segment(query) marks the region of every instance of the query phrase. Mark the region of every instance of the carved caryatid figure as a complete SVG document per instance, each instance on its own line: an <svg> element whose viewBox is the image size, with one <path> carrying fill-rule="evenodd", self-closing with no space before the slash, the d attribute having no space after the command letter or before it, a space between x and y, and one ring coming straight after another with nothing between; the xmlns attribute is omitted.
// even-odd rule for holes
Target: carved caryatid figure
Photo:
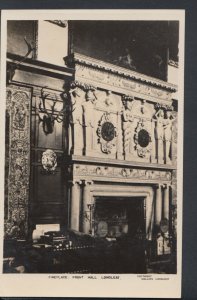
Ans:
<svg viewBox="0 0 197 300"><path fill-rule="evenodd" d="M77 87L74 88L69 91L70 97L71 112L72 112L70 121L72 132L71 131L72 137L72 147L71 152L74 152L74 154L82 154L83 146L83 126L82 128L83 123L82 106L80 102L81 101L80 96L81 96L80 91L81 90Z"/></svg>
<svg viewBox="0 0 197 300"><path fill-rule="evenodd" d="M164 112L161 110L159 110L155 115L156 121L157 119L156 124L156 139L158 140L162 140L163 142L164 134Z"/></svg>
<svg viewBox="0 0 197 300"><path fill-rule="evenodd" d="M77 103L78 98L80 98L80 91L78 87L75 88L69 91L71 104L72 116L72 123L77 124L77 123L81 125L82 125L82 106Z"/></svg>
<svg viewBox="0 0 197 300"><path fill-rule="evenodd" d="M83 104L84 122L86 133L86 150L91 150L93 145L93 137L94 119L94 111L93 113L95 102L97 99L96 95L95 94L95 90L91 89L86 92L86 100Z"/></svg>
<svg viewBox="0 0 197 300"><path fill-rule="evenodd" d="M166 163L171 163L170 152L172 140L172 124L175 118L173 116L171 111L167 111L166 114L166 119L165 117L163 126L164 128L164 132L165 150L165 159Z"/></svg>
<svg viewBox="0 0 197 300"><path fill-rule="evenodd" d="M163 163L164 153L163 141L164 139L164 113L162 109L158 110L154 117L155 117L156 121L156 126L155 130L157 143L157 155L158 163Z"/></svg>
<svg viewBox="0 0 197 300"><path fill-rule="evenodd" d="M123 118L123 122L124 140L124 149L125 157L130 151L131 133L131 122L133 122L133 117L131 109L132 109L132 102L131 100L127 100L125 104L125 108L122 113Z"/></svg>

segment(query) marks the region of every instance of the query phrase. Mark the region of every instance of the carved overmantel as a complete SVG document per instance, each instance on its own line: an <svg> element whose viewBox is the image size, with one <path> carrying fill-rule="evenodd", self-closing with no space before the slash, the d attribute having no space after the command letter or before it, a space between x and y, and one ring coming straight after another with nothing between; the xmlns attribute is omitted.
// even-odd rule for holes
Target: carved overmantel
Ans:
<svg viewBox="0 0 197 300"><path fill-rule="evenodd" d="M75 69L74 81L70 83L70 87L67 91L72 106L71 110L70 127L70 149L68 154L81 156L105 158L150 164L169 165L176 166L176 147L175 136L176 126L175 125L176 113L173 109L173 104L172 95L177 90L176 86L160 80L132 71L79 54L75 53L66 58L67 65Z"/></svg>

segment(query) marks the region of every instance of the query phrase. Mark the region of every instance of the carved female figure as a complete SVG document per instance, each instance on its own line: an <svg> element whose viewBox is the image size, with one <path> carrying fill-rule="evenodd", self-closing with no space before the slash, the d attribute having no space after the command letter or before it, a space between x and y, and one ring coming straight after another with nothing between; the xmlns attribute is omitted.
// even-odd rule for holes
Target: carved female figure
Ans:
<svg viewBox="0 0 197 300"><path fill-rule="evenodd" d="M157 143L157 155L158 163L163 163L164 151L163 145L164 135L164 114L163 110L158 110L154 117L156 118L156 126L155 130Z"/></svg>
<svg viewBox="0 0 197 300"><path fill-rule="evenodd" d="M86 94L86 102L83 103L84 122L85 126L86 134L86 149L87 151L92 149L93 145L93 136L94 120L94 116L93 111L95 102L97 98L93 90L88 90Z"/></svg>
<svg viewBox="0 0 197 300"><path fill-rule="evenodd" d="M170 151L172 139L172 124L175 118L173 117L172 112L168 111L166 113L166 119L164 119L164 132L165 150L165 159L166 163L170 163L171 161L170 155Z"/></svg>
<svg viewBox="0 0 197 300"><path fill-rule="evenodd" d="M80 96L80 92L79 88L75 88L69 91L70 96L71 108L72 114L70 122L71 123L72 135L72 153L74 150L74 154L82 154L83 146L83 129L82 125L83 125L82 111L82 107L80 103L75 103L81 101Z"/></svg>

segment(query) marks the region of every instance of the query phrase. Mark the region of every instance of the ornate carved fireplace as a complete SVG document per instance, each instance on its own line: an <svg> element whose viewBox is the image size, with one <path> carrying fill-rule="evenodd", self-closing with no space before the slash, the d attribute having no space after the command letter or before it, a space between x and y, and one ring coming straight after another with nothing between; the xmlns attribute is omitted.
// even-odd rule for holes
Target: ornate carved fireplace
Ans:
<svg viewBox="0 0 197 300"><path fill-rule="evenodd" d="M99 229L103 235L110 235L111 222L109 213L109 224L106 224L107 215L100 217L107 210L106 205L111 204L111 212L120 205L125 214L125 218L132 220L132 212L143 204L143 215L146 239L151 240L153 235L159 232L161 221L166 218L170 229L172 225L170 209L175 202L174 187L175 182L177 133L176 126L176 106L171 98L177 87L162 81L78 54L74 54L67 59L68 65L75 68L75 81L71 82L68 94L68 102L71 108L72 114L67 125L69 143L67 148L68 154L67 172L70 184L68 217L70 228L92 234L98 235ZM120 226L116 224L113 230L118 234L125 231L130 221ZM128 215L130 209L128 203L133 201L137 203L131 208L130 219ZM143 218L139 214L139 219Z"/></svg>

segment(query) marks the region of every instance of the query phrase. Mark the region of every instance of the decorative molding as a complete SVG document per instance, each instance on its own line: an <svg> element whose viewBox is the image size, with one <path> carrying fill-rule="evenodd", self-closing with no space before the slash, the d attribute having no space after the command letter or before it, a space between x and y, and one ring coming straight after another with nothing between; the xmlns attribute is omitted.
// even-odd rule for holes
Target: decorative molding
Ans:
<svg viewBox="0 0 197 300"><path fill-rule="evenodd" d="M20 238L26 238L28 231L28 211L29 189L30 161L30 105L31 95L28 88L10 86L7 92L7 99L10 118L9 129L9 152L8 163L9 167L8 180L8 218L5 222L5 237Z"/></svg>
<svg viewBox="0 0 197 300"><path fill-rule="evenodd" d="M177 86L173 85L161 80L148 76L144 75L140 73L116 66L112 64L104 62L100 60L94 59L90 57L77 53L73 53L73 54L65 58L66 62L68 66L72 66L76 64L76 63L93 68L99 70L105 71L109 73L115 74L129 79L133 79L136 81L150 85L159 88L172 92L176 92L177 90ZM129 88L133 88L134 90L137 86L137 83L135 82L126 83L129 84ZM100 77L96 79L102 79L102 77ZM160 93L164 93L161 89ZM158 90L155 92L159 93L159 91Z"/></svg>

